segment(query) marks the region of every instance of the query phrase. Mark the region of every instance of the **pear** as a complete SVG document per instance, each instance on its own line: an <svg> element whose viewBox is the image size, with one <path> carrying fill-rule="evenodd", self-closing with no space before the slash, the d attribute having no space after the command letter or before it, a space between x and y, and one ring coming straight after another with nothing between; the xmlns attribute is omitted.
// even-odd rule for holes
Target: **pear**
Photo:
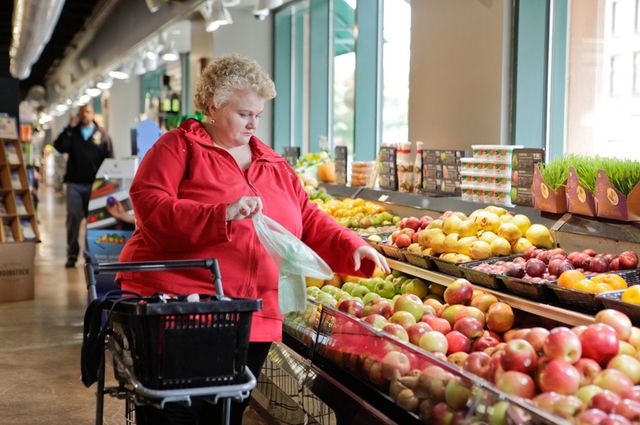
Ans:
<svg viewBox="0 0 640 425"><path fill-rule="evenodd" d="M493 213L499 216L499 217L507 213L507 210L501 207L496 206L492 205L490 205L484 208L485 210Z"/></svg>
<svg viewBox="0 0 640 425"><path fill-rule="evenodd" d="M530 220L526 215L520 214L516 214L513 218L511 222L515 224L519 227L523 235L524 234L525 234L528 229L531 225L531 221Z"/></svg>
<svg viewBox="0 0 640 425"><path fill-rule="evenodd" d="M506 239L511 243L515 243L521 236L522 238L522 233L520 229L515 224L511 223L504 223L500 225L498 230L497 235Z"/></svg>
<svg viewBox="0 0 640 425"><path fill-rule="evenodd" d="M490 244L493 256L506 256L511 254L511 245L508 240L502 237L498 237L493 240Z"/></svg>
<svg viewBox="0 0 640 425"><path fill-rule="evenodd" d="M427 225L427 229L431 229L435 228L442 229L443 225L443 220L439 219L434 219Z"/></svg>
<svg viewBox="0 0 640 425"><path fill-rule="evenodd" d="M552 249L554 246L554 241L549 229L543 225L537 224L532 224L526 232L525 236L531 243L537 247L541 248Z"/></svg>
<svg viewBox="0 0 640 425"><path fill-rule="evenodd" d="M456 233L451 233L446 236L443 243L444 247L444 248L443 252L450 253L458 252L457 251L457 250L459 235Z"/></svg>
<svg viewBox="0 0 640 425"><path fill-rule="evenodd" d="M446 236L442 233L440 233L430 239L430 243L429 248L433 253L438 254L439 254L445 251L445 242ZM428 254L426 255L430 255L432 254Z"/></svg>
<svg viewBox="0 0 640 425"><path fill-rule="evenodd" d="M509 213L506 213L501 216L500 217L500 223L508 223L512 221L513 219L513 215Z"/></svg>
<svg viewBox="0 0 640 425"><path fill-rule="evenodd" d="M524 253L527 249L532 247L533 245L528 239L524 238L519 238L517 242L516 243L512 245L512 252L515 253Z"/></svg>
<svg viewBox="0 0 640 425"><path fill-rule="evenodd" d="M463 220L469 219L468 218L465 213L458 211L456 211L452 214Z"/></svg>
<svg viewBox="0 0 640 425"><path fill-rule="evenodd" d="M415 253L421 253L422 251L422 246L418 243L412 243L407 247L407 251Z"/></svg>
<svg viewBox="0 0 640 425"><path fill-rule="evenodd" d="M494 232L490 231L484 231L481 235L479 239L490 244L492 241L498 237Z"/></svg>
<svg viewBox="0 0 640 425"><path fill-rule="evenodd" d="M459 239L457 245L457 251L455 252L469 256L470 254L471 245L478 240L477 237L473 236L467 236L469 237L464 237Z"/></svg>
<svg viewBox="0 0 640 425"><path fill-rule="evenodd" d="M478 230L494 232L494 234L498 230L500 223L500 217L494 213L487 211L482 210L475 216L475 222L477 226Z"/></svg>
<svg viewBox="0 0 640 425"><path fill-rule="evenodd" d="M456 263L463 263L472 261L471 257L468 256L464 254L453 254L453 262Z"/></svg>
<svg viewBox="0 0 640 425"><path fill-rule="evenodd" d="M470 249L470 257L474 260L480 260L488 258L492 256L492 251L491 247L488 243L484 241L479 240L472 243Z"/></svg>
<svg viewBox="0 0 640 425"><path fill-rule="evenodd" d="M462 225L462 219L456 215L452 215L443 221L443 230L446 235L453 234L458 234L460 229Z"/></svg>
<svg viewBox="0 0 640 425"><path fill-rule="evenodd" d="M463 221L461 225L458 234L462 237L476 236L477 232L477 228L476 223L472 220L467 219Z"/></svg>

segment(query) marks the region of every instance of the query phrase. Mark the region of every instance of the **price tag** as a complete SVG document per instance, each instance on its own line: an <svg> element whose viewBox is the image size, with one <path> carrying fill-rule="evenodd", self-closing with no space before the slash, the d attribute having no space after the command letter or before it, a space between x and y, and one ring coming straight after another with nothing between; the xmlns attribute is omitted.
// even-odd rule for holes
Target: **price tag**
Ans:
<svg viewBox="0 0 640 425"><path fill-rule="evenodd" d="M380 202L385 202L389 197L388 195L384 194L382 195L378 198L379 203Z"/></svg>
<svg viewBox="0 0 640 425"><path fill-rule="evenodd" d="M11 117L0 117L0 139L10 139L14 140L18 138L16 122L15 118Z"/></svg>

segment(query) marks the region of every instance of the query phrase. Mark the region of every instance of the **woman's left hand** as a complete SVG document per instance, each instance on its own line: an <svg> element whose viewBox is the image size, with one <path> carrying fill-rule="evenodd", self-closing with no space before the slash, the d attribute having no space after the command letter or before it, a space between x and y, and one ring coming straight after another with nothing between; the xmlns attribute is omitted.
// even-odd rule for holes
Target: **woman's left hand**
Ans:
<svg viewBox="0 0 640 425"><path fill-rule="evenodd" d="M364 245L355 250L353 257L356 272L360 269L361 265L362 259L368 259L372 261L377 267L386 273L390 273L390 269L384 256L379 253L372 247L368 245Z"/></svg>

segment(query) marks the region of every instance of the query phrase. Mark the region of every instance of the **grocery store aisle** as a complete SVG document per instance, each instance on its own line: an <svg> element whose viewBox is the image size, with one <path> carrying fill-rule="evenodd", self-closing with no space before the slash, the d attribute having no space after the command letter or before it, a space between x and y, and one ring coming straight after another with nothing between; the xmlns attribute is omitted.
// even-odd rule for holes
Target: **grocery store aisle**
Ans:
<svg viewBox="0 0 640 425"><path fill-rule="evenodd" d="M65 269L65 214L64 197L47 186L40 192L39 225L42 241L38 246L35 264L35 300L11 303L0 303L0 422L4 425L78 425L95 423L95 385L89 389L85 388L80 381L80 369L79 365L83 317L86 299L83 271L80 261L75 269ZM124 424L124 403L107 396L105 406L105 425ZM245 418L244 424L265 424L252 410Z"/></svg>

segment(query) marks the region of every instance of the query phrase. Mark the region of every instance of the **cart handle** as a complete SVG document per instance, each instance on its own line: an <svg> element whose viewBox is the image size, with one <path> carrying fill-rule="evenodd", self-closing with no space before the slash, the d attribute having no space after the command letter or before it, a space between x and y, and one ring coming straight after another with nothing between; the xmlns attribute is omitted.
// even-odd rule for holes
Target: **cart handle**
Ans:
<svg viewBox="0 0 640 425"><path fill-rule="evenodd" d="M211 271L217 297L220 299L224 298L224 294L221 279L221 275L218 261L214 258L206 259L180 260L156 261L134 262L122 262L95 264L89 262L85 264L85 274L90 300L97 299L95 275L100 273L111 272L140 271L187 269L204 268Z"/></svg>

